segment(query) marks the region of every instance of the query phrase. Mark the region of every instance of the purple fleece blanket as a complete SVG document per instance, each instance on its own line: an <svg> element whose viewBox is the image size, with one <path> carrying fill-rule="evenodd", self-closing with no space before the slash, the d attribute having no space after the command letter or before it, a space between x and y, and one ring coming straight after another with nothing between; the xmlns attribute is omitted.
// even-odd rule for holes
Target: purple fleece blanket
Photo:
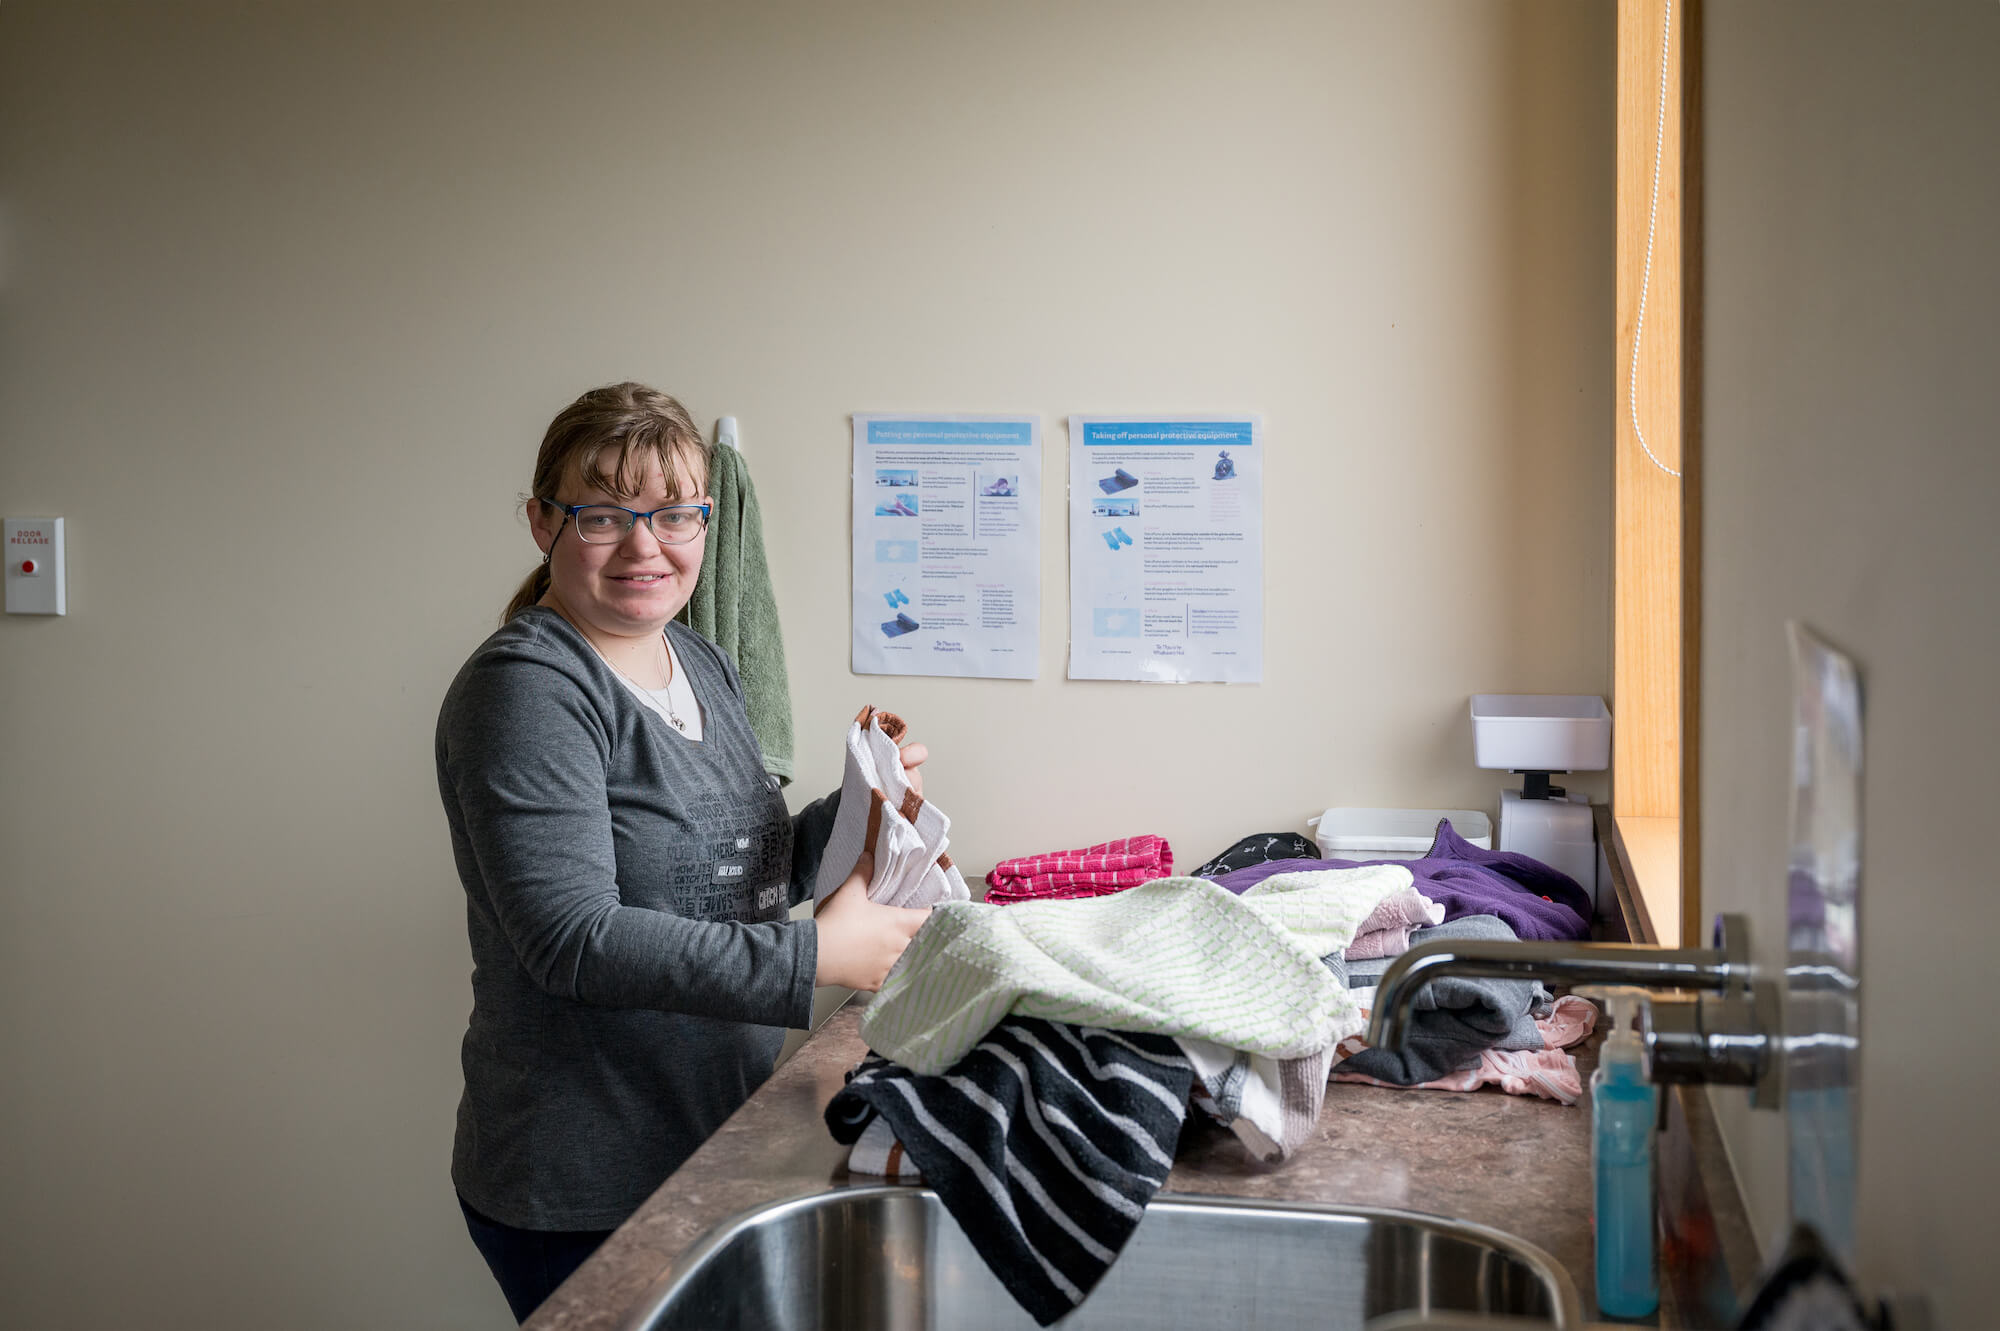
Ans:
<svg viewBox="0 0 2000 1331"><path fill-rule="evenodd" d="M1365 863L1399 864L1411 870L1416 889L1432 901L1444 905L1448 921L1471 915L1490 914L1504 920L1521 939L1584 939L1588 934L1592 905L1590 895L1570 877L1537 860L1518 853L1481 849L1460 838L1448 820L1440 820L1432 847L1424 858L1413 860L1378 860ZM1354 867L1358 862L1340 860L1290 859L1262 863L1220 875L1213 880L1238 895L1274 874L1288 871Z"/></svg>

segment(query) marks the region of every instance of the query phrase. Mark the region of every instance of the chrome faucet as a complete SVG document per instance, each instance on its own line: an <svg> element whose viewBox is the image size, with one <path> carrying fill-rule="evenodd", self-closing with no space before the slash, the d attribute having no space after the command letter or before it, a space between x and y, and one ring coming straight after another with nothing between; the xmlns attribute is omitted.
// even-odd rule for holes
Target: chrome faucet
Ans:
<svg viewBox="0 0 2000 1331"><path fill-rule="evenodd" d="M1379 980L1366 1039L1374 1047L1394 1049L1404 1044L1417 995L1428 982L1443 977L1533 979L1556 985L1623 984L1655 992L1641 1029L1655 1083L1707 1083L1749 1086L1753 1106L1772 1109L1782 1108L1782 1058L1778 1056L1778 985L1753 982L1747 920L1742 915L1718 915L1713 948L1662 948L1636 944L1477 940L1430 942L1413 947L1390 965ZM1670 994L1691 990L1698 994L1692 1000Z"/></svg>

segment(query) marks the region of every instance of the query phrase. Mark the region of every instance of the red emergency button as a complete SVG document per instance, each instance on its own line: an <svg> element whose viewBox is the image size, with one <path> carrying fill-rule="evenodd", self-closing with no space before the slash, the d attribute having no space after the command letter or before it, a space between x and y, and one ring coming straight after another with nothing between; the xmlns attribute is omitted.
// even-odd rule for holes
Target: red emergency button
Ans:
<svg viewBox="0 0 2000 1331"><path fill-rule="evenodd" d="M37 561L32 559L22 560L20 567L20 572L25 575L31 575L37 572L39 567Z"/></svg>

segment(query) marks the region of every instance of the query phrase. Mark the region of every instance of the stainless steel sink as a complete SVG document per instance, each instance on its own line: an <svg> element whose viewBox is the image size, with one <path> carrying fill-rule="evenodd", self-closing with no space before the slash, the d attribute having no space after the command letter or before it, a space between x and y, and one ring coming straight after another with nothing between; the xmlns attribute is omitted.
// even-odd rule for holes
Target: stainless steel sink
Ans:
<svg viewBox="0 0 2000 1331"><path fill-rule="evenodd" d="M1059 1325L1067 1331L1229 1327L1232 1331L1361 1328L1370 1318L1398 1311L1450 1311L1536 1318L1566 1328L1581 1321L1576 1290L1556 1262L1540 1249L1494 1230L1410 1212L1160 1193L1116 1263L1085 1303ZM620 1331L867 1331L920 1327L951 1331L1033 1331L1034 1322L998 1283L931 1189L903 1186L845 1188L767 1205L725 1222L696 1243L631 1312Z"/></svg>

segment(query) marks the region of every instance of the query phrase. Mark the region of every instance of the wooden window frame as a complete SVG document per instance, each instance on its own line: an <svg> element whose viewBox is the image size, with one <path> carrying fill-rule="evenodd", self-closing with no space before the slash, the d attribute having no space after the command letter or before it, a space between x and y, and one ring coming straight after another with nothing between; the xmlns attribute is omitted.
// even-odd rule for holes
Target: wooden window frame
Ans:
<svg viewBox="0 0 2000 1331"><path fill-rule="evenodd" d="M1615 703L1611 822L1617 843L1607 852L1624 856L1634 871L1657 943L1700 942L1698 739L1700 644L1700 119L1701 0L1619 0L1617 18L1616 304L1617 316L1613 690ZM1672 33L1662 68L1662 35L1671 4Z"/></svg>

